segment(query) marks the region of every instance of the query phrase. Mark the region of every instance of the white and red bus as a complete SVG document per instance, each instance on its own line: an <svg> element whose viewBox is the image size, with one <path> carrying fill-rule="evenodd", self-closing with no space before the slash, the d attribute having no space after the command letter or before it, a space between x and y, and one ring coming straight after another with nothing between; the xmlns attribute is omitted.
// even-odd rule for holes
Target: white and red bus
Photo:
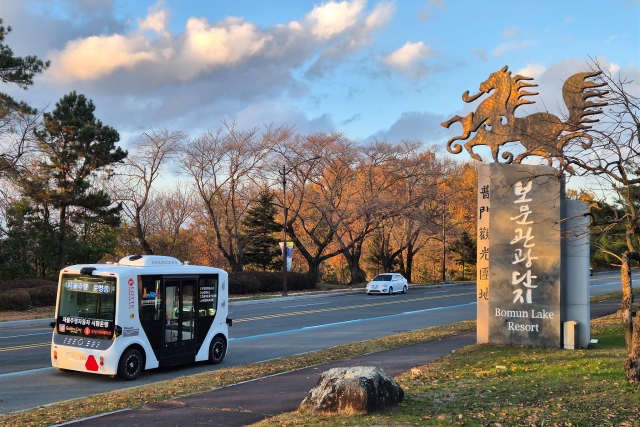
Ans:
<svg viewBox="0 0 640 427"><path fill-rule="evenodd" d="M117 263L76 265L67 267L60 272L51 351L52 366L60 370L72 370L120 377L126 380L134 380L145 369L206 360L212 364L220 364L227 353L228 329L232 322L228 317L228 275L223 269L185 264L172 257L160 256L135 255L123 258Z"/></svg>

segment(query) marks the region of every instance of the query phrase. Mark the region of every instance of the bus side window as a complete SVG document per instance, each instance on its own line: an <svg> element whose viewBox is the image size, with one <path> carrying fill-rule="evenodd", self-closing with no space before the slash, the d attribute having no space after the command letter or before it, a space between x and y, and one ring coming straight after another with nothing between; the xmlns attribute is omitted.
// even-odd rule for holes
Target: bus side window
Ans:
<svg viewBox="0 0 640 427"><path fill-rule="evenodd" d="M213 277L199 278L198 289L199 287L199 295L198 313L199 317L212 317L216 315L217 302L218 280L217 276Z"/></svg>
<svg viewBox="0 0 640 427"><path fill-rule="evenodd" d="M139 316L141 321L163 320L161 309L162 296L160 292L160 280L149 277L141 276L138 281L140 308Z"/></svg>

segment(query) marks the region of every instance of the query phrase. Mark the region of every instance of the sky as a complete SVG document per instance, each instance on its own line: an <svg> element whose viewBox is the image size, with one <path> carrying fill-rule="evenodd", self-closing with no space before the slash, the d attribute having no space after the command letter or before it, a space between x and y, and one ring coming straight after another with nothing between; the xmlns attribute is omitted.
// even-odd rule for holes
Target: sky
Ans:
<svg viewBox="0 0 640 427"><path fill-rule="evenodd" d="M60 98L74 90L94 101L96 118L119 131L123 147L147 129L160 128L183 132L194 138L206 131L220 129L223 121L236 123L239 128L261 127L268 124L294 126L299 132L338 131L357 142L416 140L443 148L449 137L460 134L460 124L445 130L440 123L474 108L461 100L463 92L477 93L480 83L506 65L511 72L534 78L539 96L529 98L537 103L521 108L525 113L562 111L561 85L570 75L587 70L592 59L614 73L640 82L640 0L488 0L366 0L324 1L302 0L0 0L0 17L13 31L4 39L17 56L35 55L52 63L27 91L2 83L0 90L50 112Z"/></svg>

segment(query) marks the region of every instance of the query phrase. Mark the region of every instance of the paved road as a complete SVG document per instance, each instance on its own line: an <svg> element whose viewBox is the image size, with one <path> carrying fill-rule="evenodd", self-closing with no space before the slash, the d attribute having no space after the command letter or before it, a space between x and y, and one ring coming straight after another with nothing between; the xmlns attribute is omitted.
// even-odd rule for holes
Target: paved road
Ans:
<svg viewBox="0 0 640 427"><path fill-rule="evenodd" d="M230 349L222 367L238 365L326 348L345 343L388 335L475 318L475 286L471 284L466 286L416 287L406 295L380 296L369 296L358 294L318 298L290 298L273 301L240 304L234 303L230 308L234 324L230 332ZM16 411L71 398L155 382L182 375L188 375L210 369L211 365L199 364L146 372L132 384L107 377L78 373L63 373L53 370L49 363L49 346L51 330L45 325L20 325L0 328L0 413ZM592 277L592 295L619 289L619 276L614 272L597 274ZM636 272L636 280L640 279L640 272ZM60 392L51 393L54 388Z"/></svg>
<svg viewBox="0 0 640 427"><path fill-rule="evenodd" d="M346 295L322 298L293 298L278 302L234 305L231 309L235 325L231 328L228 354L220 367L227 367L276 358L287 355L303 353L359 340L390 335L403 331L445 324L473 317L475 292L474 285L434 288L416 288L405 295L399 294L387 296ZM59 372L50 368L48 348L44 336L31 334L47 331L46 327L31 327L10 328L1 330L7 341L19 339L43 346L19 351L0 353L0 357L15 358L21 353L37 352L41 354L40 366L27 371L6 372L0 375L0 413L12 412L67 399L156 382L182 375L188 375L216 368L204 363L145 372L133 383L107 377L75 372ZM3 368L9 370L10 363L2 362ZM6 393L1 390L12 390Z"/></svg>

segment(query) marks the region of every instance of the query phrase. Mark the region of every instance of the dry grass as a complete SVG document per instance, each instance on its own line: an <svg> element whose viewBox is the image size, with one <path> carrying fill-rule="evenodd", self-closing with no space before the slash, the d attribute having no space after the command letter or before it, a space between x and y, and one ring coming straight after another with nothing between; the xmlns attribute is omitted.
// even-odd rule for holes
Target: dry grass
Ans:
<svg viewBox="0 0 640 427"><path fill-rule="evenodd" d="M20 320L26 320L46 318L53 318L55 309L54 305L48 307L33 307L28 310L18 310L0 311L0 322Z"/></svg>

